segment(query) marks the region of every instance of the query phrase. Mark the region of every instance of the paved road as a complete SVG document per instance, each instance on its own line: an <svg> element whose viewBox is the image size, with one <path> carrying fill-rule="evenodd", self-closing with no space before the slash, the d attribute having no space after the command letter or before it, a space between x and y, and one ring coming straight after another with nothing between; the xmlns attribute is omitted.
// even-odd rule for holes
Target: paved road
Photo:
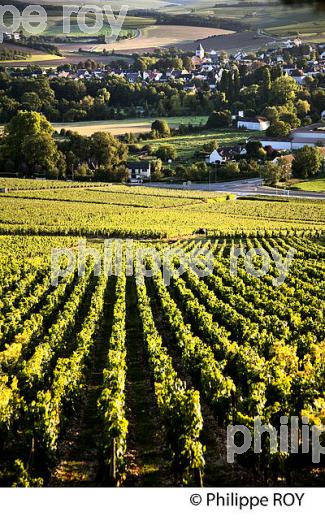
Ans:
<svg viewBox="0 0 325 520"><path fill-rule="evenodd" d="M154 182L146 184L146 186L160 188L178 189L183 191L188 190L193 190L217 192L225 192L241 196L264 195L279 197L283 196L287 198L292 198L315 199L325 200L325 193L317 192L311 192L287 190L283 190L262 186L262 181L258 178L253 179L237 181L200 184L192 183L190 185L163 183L154 183Z"/></svg>

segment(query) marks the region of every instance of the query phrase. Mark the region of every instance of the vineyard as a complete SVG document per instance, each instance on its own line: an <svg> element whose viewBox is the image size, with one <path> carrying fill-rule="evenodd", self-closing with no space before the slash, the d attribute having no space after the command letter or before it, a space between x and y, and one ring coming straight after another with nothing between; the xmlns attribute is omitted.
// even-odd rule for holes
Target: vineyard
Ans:
<svg viewBox="0 0 325 520"><path fill-rule="evenodd" d="M9 191L0 195L0 486L126 486L325 485L324 461L313 465L310 452L302 454L273 453L267 440L258 454L251 449L235 458L234 464L227 462L227 425L242 425L252 430L255 417L278 428L282 416L308 417L309 426L325 424L325 356L324 307L325 279L324 204L320 202L274 202L258 200L226 200L222 195L121 187L110 185L67 187L63 190L57 183L34 186L27 181L5 181ZM147 250L142 265L137 254L129 258L124 241L113 241L113 259L120 258L122 269L107 277L103 270L96 274L90 258L81 277L77 266L55 286L51 279L51 251L55 248L69 248L76 253L79 237L88 238L88 245L103 253L103 237L134 238L135 250ZM278 264L272 259L267 275L259 277L248 274L243 257L238 256L236 277L230 268L237 251L260 249L275 259L275 251L283 258L295 251L285 281L277 287ZM200 247L213 258L212 272L202 279L186 262ZM154 269L153 247L161 259L170 245L183 253L170 259L174 270L169 285L165 284L163 269ZM194 232L202 225L212 232L203 238ZM260 267L260 260L255 258L255 268Z"/></svg>
<svg viewBox="0 0 325 520"><path fill-rule="evenodd" d="M190 236L201 228L214 233L216 229L222 234L235 232L239 234L289 230L302 232L306 230L318 232L325 229L325 206L323 201L290 200L284 199L276 200L240 199L234 200L232 196L224 193L217 193L130 187L114 185L102 185L92 186L86 183L72 186L68 183L51 181L31 181L6 179L0 181L0 186L8 191L0 194L0 233L7 235L17 233L26 235L65 236L84 236L88 238L104 238L108 236L120 238L129 237L143 239L160 239Z"/></svg>

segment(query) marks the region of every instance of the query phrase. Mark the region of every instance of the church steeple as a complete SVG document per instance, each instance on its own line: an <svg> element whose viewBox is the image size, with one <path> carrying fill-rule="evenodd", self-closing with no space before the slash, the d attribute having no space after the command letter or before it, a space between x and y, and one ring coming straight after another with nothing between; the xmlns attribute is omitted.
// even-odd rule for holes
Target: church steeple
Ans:
<svg viewBox="0 0 325 520"><path fill-rule="evenodd" d="M205 51L202 45L200 43L196 50L196 57L201 58L199 59L203 59L205 55Z"/></svg>

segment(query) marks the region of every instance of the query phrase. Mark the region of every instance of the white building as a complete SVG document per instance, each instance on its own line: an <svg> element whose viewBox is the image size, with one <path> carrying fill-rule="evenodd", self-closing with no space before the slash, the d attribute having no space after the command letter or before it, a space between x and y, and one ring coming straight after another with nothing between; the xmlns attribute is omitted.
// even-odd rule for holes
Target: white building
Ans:
<svg viewBox="0 0 325 520"><path fill-rule="evenodd" d="M263 148L271 146L275 151L291 151L292 149L292 140L283 138L284 139L268 138L264 138L266 139L262 139L258 140L261 142Z"/></svg>
<svg viewBox="0 0 325 520"><path fill-rule="evenodd" d="M292 151L300 149L306 146L314 146L325 147L325 126L322 126L322 122L317 124L314 124L307 127L304 127L294 130L289 138L278 139L274 138L264 138L260 139L263 147L270 146L277 151Z"/></svg>
<svg viewBox="0 0 325 520"><path fill-rule="evenodd" d="M311 146L321 146L325 147L325 126L321 123L317 123L319 124L315 124L297 129L292 132L292 139L293 149L301 148L306 145Z"/></svg>
<svg viewBox="0 0 325 520"><path fill-rule="evenodd" d="M221 164L227 161L226 160L222 155L221 155L217 149L215 149L211 154L207 156L206 161L207 163L212 164Z"/></svg>
<svg viewBox="0 0 325 520"><path fill-rule="evenodd" d="M141 161L137 162L129 162L128 164L128 168L129 176L128 178L129 182L137 183L142 182L145 180L150 180L151 176L151 163L148 161Z"/></svg>
<svg viewBox="0 0 325 520"><path fill-rule="evenodd" d="M19 41L20 39L20 34L18 33L14 33L4 32L3 35L4 39L7 40L12 40Z"/></svg>
<svg viewBox="0 0 325 520"><path fill-rule="evenodd" d="M205 51L202 45L200 44L197 48L195 54L197 58L203 59L205 55Z"/></svg>
<svg viewBox="0 0 325 520"><path fill-rule="evenodd" d="M256 131L264 131L268 129L270 125L270 121L263 117L242 117L244 118L239 118L237 125L238 128Z"/></svg>
<svg viewBox="0 0 325 520"><path fill-rule="evenodd" d="M302 45L302 40L298 37L293 40L289 40L285 42L285 46L290 49L292 48L299 47Z"/></svg>

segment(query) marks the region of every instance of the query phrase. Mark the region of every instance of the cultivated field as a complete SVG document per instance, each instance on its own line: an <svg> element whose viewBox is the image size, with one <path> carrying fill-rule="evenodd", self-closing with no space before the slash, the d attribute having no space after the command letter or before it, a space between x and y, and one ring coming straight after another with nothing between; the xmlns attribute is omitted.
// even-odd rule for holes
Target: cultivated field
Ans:
<svg viewBox="0 0 325 520"><path fill-rule="evenodd" d="M140 118L135 119L117 120L107 122L103 121L83 122L60 124L62 123L55 123L52 125L58 133L61 129L74 131L84 135L89 136L96 132L101 131L109 132L113 135L118 136L127 133L137 134L150 132L152 123L156 118ZM182 117L176 117L164 118L172 128L177 128L182 124L192 124L194 125L205 124L207 120L206 116L187 116Z"/></svg>
<svg viewBox="0 0 325 520"><path fill-rule="evenodd" d="M57 43L64 57L63 58L41 55L37 52L32 51L33 59L5 63L22 66L30 62L46 67L67 62L76 63L89 57L98 58L101 63L108 64L115 58L111 56L102 56L102 50L114 51L122 55L152 51L157 48L177 47L186 51L194 51L199 39L207 51L214 50L218 51L225 50L231 52L241 49L250 50L256 50L262 47L273 44L279 38L286 38L299 33L306 41L321 42L324 38L324 22L315 18L314 10L307 7L294 9L278 5L277 1L268 2L261 0L243 6L242 2L235 0L226 7L223 1L216 2L212 0L202 2L192 1L180 2L173 4L158 1L150 2L143 1L141 5L174 15L193 14L203 17L212 16L227 21L241 22L244 30L240 30L236 33L222 28L218 29L206 27L170 25L155 25L155 18L140 16L126 16L121 35L129 37L112 44L97 44L91 39L84 38L72 15L70 37L76 39L69 43ZM62 37L62 16L58 10L53 10L49 12L47 29L45 35L52 37ZM109 34L109 28L106 23L97 35ZM81 48L88 52L96 52L98 55L79 52ZM121 2L113 2L114 8L120 8ZM93 16L89 15L87 21L91 24ZM266 32L261 34L261 28ZM137 4L137 9L142 7Z"/></svg>
<svg viewBox="0 0 325 520"><path fill-rule="evenodd" d="M110 183L0 177L0 487L199 487L248 488L325 487L324 431L325 419L325 200L263 196L237 196L224 192L183 189L169 189ZM126 40L124 53L176 45L194 49L199 31L206 50L254 49L274 40L262 35L261 17L283 39L294 25L317 39L321 33L312 31L308 9L292 11L291 19L285 16L287 8L277 10L275 1L178 0L174 3L144 0L136 5L176 13L193 13L205 17L212 15L245 21L249 30L202 38L203 28L141 25L140 48L135 40ZM232 130L208 131L199 126L194 134L139 142L153 146L174 145L181 163L191 165L202 156L193 154L214 139L221 146L231 146L261 133ZM101 121L53 125L58 133L63 128L87 135L106 130L114 135L149 132L153 118ZM104 149L92 141L87 155L94 159L97 174L105 179ZM317 178L291 186L295 189L325 191L325 179ZM182 124L203 125L208 117L166 118L172 128ZM243 509L230 492L218 511ZM23 165L17 150L18 132L11 136L13 164ZM230 425L244 433L244 444L228 431ZM68 159L73 165L79 149L72 141ZM34 139L37 146L49 145L49 160L55 161L49 141ZM79 61L82 55L70 48L71 59ZM105 512L112 513L112 503L107 500ZM247 493L233 493L249 501ZM227 186L209 183L206 188ZM264 188L268 195L276 190ZM27 164L25 140L23 150ZM56 24L50 29L55 36Z"/></svg>
<svg viewBox="0 0 325 520"><path fill-rule="evenodd" d="M234 52L239 50L252 51L262 48L270 44L274 43L274 37L266 35L258 35L257 31L252 31L243 31L235 33L209 37L200 41L205 50L209 52L213 50L218 51L223 51ZM176 46L185 51L194 51L197 45L193 42L181 44Z"/></svg>
<svg viewBox="0 0 325 520"><path fill-rule="evenodd" d="M124 36L130 32L155 24L155 18L126 16L125 18L120 36ZM57 16L49 15L48 20L47 28L43 35L47 36L54 36L63 37L63 24L62 15L55 15ZM72 15L70 19L70 31L68 35L71 38L85 38L85 34L80 29L75 15ZM111 30L109 25L105 20L102 28L96 32L91 33L91 37L110 34ZM94 15L90 14L86 16L86 22L90 27L94 22Z"/></svg>
<svg viewBox="0 0 325 520"><path fill-rule="evenodd" d="M58 48L65 54L69 52L76 52L80 49L101 53L104 50L110 51L114 50L119 53L127 53L151 51L157 48L179 46L185 45L192 42L214 36L230 34L232 32L227 30L199 27L175 26L163 26L155 25L139 30L139 36L134 38L125 40L121 40L111 44L102 44L98 45L90 44L60 44Z"/></svg>
<svg viewBox="0 0 325 520"><path fill-rule="evenodd" d="M66 61L64 58L50 54L42 53L44 54L38 53L40 54L34 54L34 50L30 49L32 56L27 56L25 60L20 60L20 59L12 61L8 60L0 60L0 63L6 66L14 66L21 67L29 65L27 64L32 64L49 67L54 67L60 65Z"/></svg>
<svg viewBox="0 0 325 520"><path fill-rule="evenodd" d="M303 37L306 41L317 41L317 39L324 42L325 36L325 20L315 20L308 22L293 23L286 25L280 25L282 26L268 28L267 31L271 34L279 37L294 36L299 35Z"/></svg>
<svg viewBox="0 0 325 520"><path fill-rule="evenodd" d="M62 58L58 56L46 53L42 51L33 49L25 46L19 46L11 44L6 43L1 45L2 47L10 49L16 51L20 51L31 54L31 56L27 56L26 59L12 61L8 60L0 60L1 65L2 63L9 66L12 62L16 67L21 65L25 66L29 63L46 63L54 66L58 65L62 62Z"/></svg>
<svg viewBox="0 0 325 520"><path fill-rule="evenodd" d="M214 194L203 192L201 196L196 193L194 203L192 192L181 195L179 191L165 191L160 189L111 186L106 188L98 187L98 197L96 205L96 196L85 187L81 189L76 188L71 191L71 183L67 183L66 188L53 193L49 191L11 191L7 194L0 194L1 207L0 216L0 232L16 229L23 233L32 233L41 232L53 234L64 232L72 235L85 233L90 236L101 236L108 233L121 236L166 237L172 238L192 234L198 228L217 229L222 232L247 231L290 229L316 229L320 230L325 228L325 204L321 201L306 202L298 200L287 203L255 200L241 200L233 201L215 200ZM188 198L188 205L183 205L180 213L172 202L181 196ZM126 195L121 204L118 197L111 199L108 193L122 193ZM18 181L8 179L3 181L7 187ZM164 204L164 196L173 197L170 204ZM138 202L143 195L149 197L148 202ZM149 203L152 197L156 197L156 204ZM108 196L108 200L102 199L103 196ZM36 181L31 181L34 188Z"/></svg>

